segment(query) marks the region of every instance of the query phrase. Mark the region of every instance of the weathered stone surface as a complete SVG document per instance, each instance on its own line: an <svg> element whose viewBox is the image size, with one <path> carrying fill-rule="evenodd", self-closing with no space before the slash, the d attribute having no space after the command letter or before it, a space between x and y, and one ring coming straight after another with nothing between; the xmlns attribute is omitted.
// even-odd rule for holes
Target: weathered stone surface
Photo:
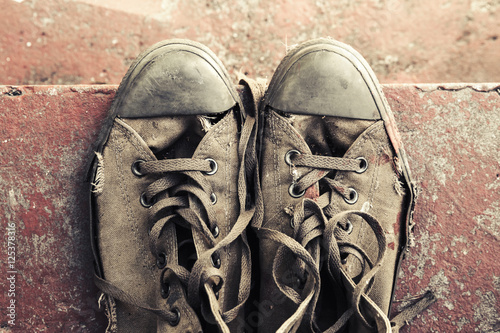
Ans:
<svg viewBox="0 0 500 333"><path fill-rule="evenodd" d="M0 166L0 215L2 219L2 232L6 233L7 223L14 223L16 231L15 247L16 261L13 269L6 264L7 237L2 237L1 269L5 276L0 281L2 312L1 327L8 327L5 308L10 299L5 291L9 288L5 278L8 270L17 270L15 299L16 303L16 324L13 328L25 332L41 331L54 332L93 332L103 327L102 315L97 316L97 289L92 285L93 271L90 243L89 224L85 176L88 149L98 130L99 125L114 95L114 87L79 87L34 86L14 88L0 87Z"/></svg>
<svg viewBox="0 0 500 333"><path fill-rule="evenodd" d="M500 86L496 85L385 85L384 90L395 114L420 191L415 214L415 244L403 264L396 294L397 301L419 295L429 288L436 292L438 302L419 316L404 332L492 332L500 330L500 263L497 256L500 251ZM114 95L116 86L0 86L0 204L2 220L1 267L5 277L0 280L1 304L6 307L11 298L4 291L8 290L7 271L16 270L16 328L22 331L73 332L104 331L105 319L97 308L97 291L92 282L92 260L89 237L87 194L85 179L89 150ZM8 265L7 252L8 242L7 227L10 222L16 225L16 261L12 269ZM0 318L1 329L9 331L8 319L5 315ZM395 311L405 302L396 302Z"/></svg>
<svg viewBox="0 0 500 333"><path fill-rule="evenodd" d="M500 22L498 18L500 2L492 0L333 0L283 0L267 1L251 0L103 0L2 0L0 14L0 84L118 84L133 59L145 48L161 40L169 38L190 38L206 44L220 57L232 73L241 69L253 76L270 77L289 46L313 38L330 36L351 45L364 55L383 83L406 82L479 82L498 81L500 74L498 59L500 52Z"/></svg>
<svg viewBox="0 0 500 333"><path fill-rule="evenodd" d="M413 174L419 185L420 191L415 213L416 229L416 246L412 248L403 265L396 298L403 299L411 295L418 295L428 288L434 290L439 301L418 320L412 322L410 332L474 332L494 332L500 330L500 264L498 260L500 247L500 87L494 84L486 85L455 84L449 85L386 86L384 90L396 116L411 162Z"/></svg>

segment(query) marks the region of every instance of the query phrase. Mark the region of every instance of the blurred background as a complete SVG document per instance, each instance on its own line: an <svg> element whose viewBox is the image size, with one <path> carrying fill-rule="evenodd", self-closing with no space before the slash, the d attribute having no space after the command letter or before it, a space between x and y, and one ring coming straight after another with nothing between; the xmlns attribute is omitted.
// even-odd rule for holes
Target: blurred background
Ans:
<svg viewBox="0 0 500 333"><path fill-rule="evenodd" d="M204 43L220 57L233 76L238 69L253 77L270 78L278 63L286 53L286 47L312 38L329 36L352 45L368 60L382 83L487 82L500 82L500 0L279 0L273 1L255 0L0 0L0 85L38 84L118 84L133 60L142 50L159 41L171 38L188 38Z"/></svg>

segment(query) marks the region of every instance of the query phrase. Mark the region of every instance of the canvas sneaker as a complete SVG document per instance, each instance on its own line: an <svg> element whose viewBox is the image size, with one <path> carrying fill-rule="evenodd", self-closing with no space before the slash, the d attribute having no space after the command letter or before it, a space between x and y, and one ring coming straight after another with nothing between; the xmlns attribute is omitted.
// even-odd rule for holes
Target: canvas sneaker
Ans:
<svg viewBox="0 0 500 333"><path fill-rule="evenodd" d="M170 40L153 45L135 60L119 87L97 142L91 173L91 232L96 264L96 284L102 290L101 303L105 305L109 321L108 332L163 332L238 331L250 284L250 252L244 231L253 215L252 209L247 209L245 153L250 137L252 122L242 123L245 116L240 98L220 60L206 46L188 40Z"/></svg>
<svg viewBox="0 0 500 333"><path fill-rule="evenodd" d="M261 223L252 225L260 239L260 332L318 331L339 332L392 332L388 316L399 266L410 238L414 203L414 185L411 178L406 155L392 113L373 72L365 60L351 47L331 39L324 38L310 41L294 47L281 62L272 79L260 107L261 127L260 161L262 194L264 203L264 216Z"/></svg>

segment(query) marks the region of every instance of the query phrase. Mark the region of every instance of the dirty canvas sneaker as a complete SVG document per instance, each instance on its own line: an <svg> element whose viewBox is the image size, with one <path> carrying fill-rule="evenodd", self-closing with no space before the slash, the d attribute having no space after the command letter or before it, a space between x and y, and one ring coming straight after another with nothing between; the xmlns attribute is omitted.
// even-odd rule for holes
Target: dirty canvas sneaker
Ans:
<svg viewBox="0 0 500 333"><path fill-rule="evenodd" d="M391 332L391 325L388 316L400 261L405 251L411 230L411 220L414 203L414 190L405 153L391 112L375 76L364 59L350 47L331 39L317 39L294 47L285 57L274 74L261 105L261 175L262 193L265 204L262 224L254 226L260 239L260 332L316 331Z"/></svg>
<svg viewBox="0 0 500 333"><path fill-rule="evenodd" d="M219 59L203 45L186 40L173 40L157 44L140 55L132 65L119 87L98 141L91 176L92 239L96 263L96 284L102 290L101 303L105 305L109 321L108 332L168 332L235 331L249 293L250 255L245 235L245 229L253 214L245 210L246 186L240 165L244 164L244 154L250 131L242 124L244 114L239 96Z"/></svg>

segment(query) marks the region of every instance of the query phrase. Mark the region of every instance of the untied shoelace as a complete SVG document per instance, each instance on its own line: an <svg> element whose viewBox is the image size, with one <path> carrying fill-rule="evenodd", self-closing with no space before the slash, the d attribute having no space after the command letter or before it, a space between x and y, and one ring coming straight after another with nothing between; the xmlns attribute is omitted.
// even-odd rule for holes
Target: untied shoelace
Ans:
<svg viewBox="0 0 500 333"><path fill-rule="evenodd" d="M244 160L254 157L247 154L248 146L255 145L255 118L248 116L241 131L238 153L241 162L239 171L238 192L240 214L230 232L217 243L218 229L216 215L212 207L213 193L206 174L213 171L214 162L209 159L201 159L185 158L140 162L136 167L140 175L153 174L161 176L147 187L141 199L146 205L150 205L150 214L151 227L149 237L150 249L161 265L162 269L160 285L163 291L169 285L164 279L172 271L187 290L188 302L193 307L200 306L200 291L204 291L208 297L209 305L208 316L212 316L222 332L230 332L226 324L234 319L247 300L250 292L251 261L249 248L246 238L242 239L242 263L237 305L223 313L218 302L217 292L224 282L217 262L216 253L236 240L246 229L254 214L255 207L247 204L246 178L250 172ZM209 249L200 254L190 271L179 264L176 258L171 262L160 256L162 249L162 234L176 229L174 224L200 231L209 245ZM173 309L162 309L152 306L120 289L102 278L95 276L95 282L102 292L112 297L151 312L171 323L178 321L179 313ZM201 309L206 314L207 310Z"/></svg>
<svg viewBox="0 0 500 333"><path fill-rule="evenodd" d="M288 163L293 167L297 166L313 168L299 179L294 179L292 191L302 196L308 188L321 180L331 189L313 200L305 198L292 210L294 233L292 237L270 229L260 229L260 237L271 239L281 244L273 263L273 278L279 289L291 300L299 306L296 312L280 327L279 332L295 331L300 324L299 319L305 314L311 330L318 331L313 319L320 288L320 265L318 251L322 248L321 260L326 260L329 278L344 291L350 306L326 332L339 332L353 315L368 327L375 328L369 323L374 319L381 332L395 332L407 322L435 301L433 295L428 293L418 301L394 318L392 328L388 318L368 295L373 284L373 278L382 266L386 245L385 233L379 222L371 215L366 212L351 210L335 214L333 203L333 193L340 195L347 201L352 199L352 189L333 179L327 177L332 170L354 172L362 172L366 167L366 160L360 158L354 159L304 154L297 151L291 151L286 158ZM354 215L361 217L371 228L376 238L378 246L378 256L373 262L365 251L356 244L349 241L349 222L347 218ZM285 249L291 251L298 259L294 269L299 266L303 273L295 273L299 276L310 276L313 280L301 296L296 290L277 280L277 273L285 255ZM360 262L362 275L356 284L343 267L344 259L348 255L352 255ZM366 318L366 312L361 311L360 305L362 301L370 314L374 318Z"/></svg>

